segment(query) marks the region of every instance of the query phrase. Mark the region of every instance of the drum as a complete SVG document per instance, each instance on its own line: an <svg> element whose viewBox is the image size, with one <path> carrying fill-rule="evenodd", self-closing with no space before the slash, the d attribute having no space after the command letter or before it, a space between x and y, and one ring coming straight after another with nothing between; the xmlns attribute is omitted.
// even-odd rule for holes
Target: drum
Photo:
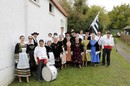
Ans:
<svg viewBox="0 0 130 86"><path fill-rule="evenodd" d="M55 66L47 66L43 68L42 71L42 76L45 81L49 82L56 79L57 77L57 73L58 75L57 70Z"/></svg>

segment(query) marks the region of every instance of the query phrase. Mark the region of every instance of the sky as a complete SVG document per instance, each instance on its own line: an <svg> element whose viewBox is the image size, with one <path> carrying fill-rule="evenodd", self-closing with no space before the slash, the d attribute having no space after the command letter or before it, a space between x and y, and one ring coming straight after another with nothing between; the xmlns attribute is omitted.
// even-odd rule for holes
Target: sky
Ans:
<svg viewBox="0 0 130 86"><path fill-rule="evenodd" d="M112 10L114 6L120 5L125 3L128 4L129 3L130 5L130 0L88 0L87 4L90 6L93 5L98 5L104 7L106 7L104 8L108 11L111 11Z"/></svg>

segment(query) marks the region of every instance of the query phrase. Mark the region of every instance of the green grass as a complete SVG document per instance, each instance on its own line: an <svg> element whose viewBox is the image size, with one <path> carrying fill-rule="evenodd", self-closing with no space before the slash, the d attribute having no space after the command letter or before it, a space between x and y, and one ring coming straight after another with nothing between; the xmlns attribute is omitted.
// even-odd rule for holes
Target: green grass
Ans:
<svg viewBox="0 0 130 86"><path fill-rule="evenodd" d="M84 67L81 69L74 67L76 68L70 67L71 68L66 68L62 70L59 72L57 80L53 81L49 83L42 81L44 82L39 82L34 79L35 78L31 78L30 82L28 83L25 82L19 83L18 80L16 80L11 84L8 86L130 86L130 66L118 53L114 50L112 51L111 62L111 66L109 67L98 65L100 66L94 67Z"/></svg>

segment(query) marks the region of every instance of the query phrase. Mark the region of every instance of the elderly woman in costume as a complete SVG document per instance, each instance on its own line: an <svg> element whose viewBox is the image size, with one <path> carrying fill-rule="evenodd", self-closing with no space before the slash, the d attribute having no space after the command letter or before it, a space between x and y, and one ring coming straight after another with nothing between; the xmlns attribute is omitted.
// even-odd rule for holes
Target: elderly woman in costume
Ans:
<svg viewBox="0 0 130 86"><path fill-rule="evenodd" d="M54 36L54 41L53 39L52 47L55 59L55 65L57 69L61 69L62 63L61 65L61 61L60 54L63 52L61 44L58 42L58 37L56 36Z"/></svg>
<svg viewBox="0 0 130 86"><path fill-rule="evenodd" d="M73 63L75 64L80 68L81 68L82 62L82 58L83 50L83 46L81 42L80 41L79 37L77 35L75 39L75 40L72 51L73 51L73 55L72 60L73 58Z"/></svg>
<svg viewBox="0 0 130 86"><path fill-rule="evenodd" d="M34 58L34 52L35 46L33 42L33 37L32 36L28 36L27 50L26 51L29 55L30 61L29 59L31 73L34 75L36 71L36 66Z"/></svg>
<svg viewBox="0 0 130 86"><path fill-rule="evenodd" d="M99 57L99 53L95 52L98 51L99 46L97 41L95 39L95 34L93 33L91 34L92 40L90 40L91 54L91 61L95 67L100 61Z"/></svg>
<svg viewBox="0 0 130 86"><path fill-rule="evenodd" d="M20 35L20 43L17 43L15 47L15 75L19 77L19 82L23 82L22 81L21 77L26 77L26 81L29 82L30 71L29 60L29 59L26 52L27 46L24 41L25 39L26 38L22 35L21 37Z"/></svg>

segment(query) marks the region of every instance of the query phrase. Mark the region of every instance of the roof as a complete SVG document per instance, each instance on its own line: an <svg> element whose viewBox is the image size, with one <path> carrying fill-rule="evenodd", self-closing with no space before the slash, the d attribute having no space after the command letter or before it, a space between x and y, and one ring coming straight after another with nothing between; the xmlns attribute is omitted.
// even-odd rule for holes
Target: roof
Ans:
<svg viewBox="0 0 130 86"><path fill-rule="evenodd" d="M130 29L130 26L125 26L127 27L123 28L124 30L129 29Z"/></svg>
<svg viewBox="0 0 130 86"><path fill-rule="evenodd" d="M67 13L63 8L58 1L59 0L50 0L57 8L63 15L67 17L69 15Z"/></svg>

